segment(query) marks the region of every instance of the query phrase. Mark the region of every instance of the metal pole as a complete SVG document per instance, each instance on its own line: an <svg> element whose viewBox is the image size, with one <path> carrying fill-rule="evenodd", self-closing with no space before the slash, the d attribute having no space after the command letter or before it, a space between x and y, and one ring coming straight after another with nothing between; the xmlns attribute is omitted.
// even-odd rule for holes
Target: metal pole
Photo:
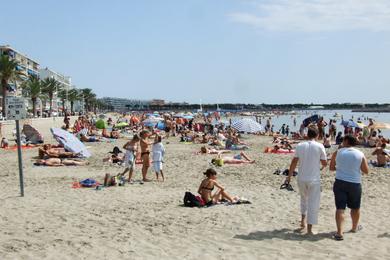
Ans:
<svg viewBox="0 0 390 260"><path fill-rule="evenodd" d="M21 146L20 133L19 120L16 120L16 127L17 141L18 155L19 171L19 175L20 187L21 197L24 197L24 187L23 172L22 157Z"/></svg>

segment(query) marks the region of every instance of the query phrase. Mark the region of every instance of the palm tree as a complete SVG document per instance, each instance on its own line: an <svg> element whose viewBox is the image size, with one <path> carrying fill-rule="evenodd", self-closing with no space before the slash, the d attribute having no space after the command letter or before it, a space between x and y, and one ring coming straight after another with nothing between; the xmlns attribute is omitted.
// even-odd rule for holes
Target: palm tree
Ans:
<svg viewBox="0 0 390 260"><path fill-rule="evenodd" d="M5 55L0 55L0 76L2 92L2 114L4 118L6 116L5 111L5 100L8 93L8 82L11 81L15 81L20 78L21 73L15 69L18 67L18 62L14 60L9 58L9 56Z"/></svg>
<svg viewBox="0 0 390 260"><path fill-rule="evenodd" d="M85 109L87 112L90 111L91 107L90 106L91 101L96 98L96 94L94 94L90 88L83 88L85 89L81 89L84 102Z"/></svg>
<svg viewBox="0 0 390 260"><path fill-rule="evenodd" d="M47 78L42 81L42 93L45 93L48 97L50 104L50 117L52 113L52 106L54 94L59 92L62 88L62 84L55 79L53 78Z"/></svg>
<svg viewBox="0 0 390 260"><path fill-rule="evenodd" d="M23 83L22 86L22 92L24 96L30 98L32 103L33 108L33 112L34 118L36 115L36 103L37 99L41 96L42 83L40 79L36 76L34 75L30 75L28 80Z"/></svg>
<svg viewBox="0 0 390 260"><path fill-rule="evenodd" d="M81 93L80 93L81 91L77 89L71 89L68 93L68 100L70 103L71 109L71 113L73 113L74 103L76 101L81 100Z"/></svg>
<svg viewBox="0 0 390 260"><path fill-rule="evenodd" d="M65 101L67 100L68 96L67 90L63 88L62 88L58 91L57 95L61 100L62 106L62 110L65 114Z"/></svg>

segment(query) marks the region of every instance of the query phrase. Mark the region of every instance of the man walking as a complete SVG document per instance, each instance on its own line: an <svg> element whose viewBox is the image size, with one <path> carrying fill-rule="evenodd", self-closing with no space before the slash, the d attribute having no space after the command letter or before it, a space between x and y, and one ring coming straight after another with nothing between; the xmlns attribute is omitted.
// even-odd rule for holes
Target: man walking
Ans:
<svg viewBox="0 0 390 260"><path fill-rule="evenodd" d="M321 186L320 175L320 171L327 166L327 161L325 149L323 145L315 141L318 135L318 129L311 126L308 130L308 141L298 144L294 157L291 163L288 176L286 179L286 183L290 183L291 177L299 162L298 178L297 179L301 200L301 230L304 230L307 222L307 234L313 234L312 227L313 225L318 223L318 215L320 203Z"/></svg>
<svg viewBox="0 0 390 260"><path fill-rule="evenodd" d="M343 140L342 147L332 155L330 166L330 171L336 171L336 177L333 189L335 198L336 210L336 217L337 232L334 236L334 239L339 241L343 239L343 232L344 214L346 207L351 209L352 228L350 232L355 233L362 227L358 225L360 217L360 209L362 189L361 186L361 172L368 175L369 169L367 160L362 152L353 147L358 143L355 137L351 135L346 135Z"/></svg>

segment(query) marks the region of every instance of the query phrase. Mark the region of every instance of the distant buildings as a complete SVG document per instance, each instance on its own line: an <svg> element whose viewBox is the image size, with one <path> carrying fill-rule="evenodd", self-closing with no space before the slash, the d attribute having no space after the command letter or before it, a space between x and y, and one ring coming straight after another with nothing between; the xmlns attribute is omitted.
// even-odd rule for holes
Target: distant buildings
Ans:
<svg viewBox="0 0 390 260"><path fill-rule="evenodd" d="M102 101L113 108L115 111L122 112L133 110L147 109L150 105L151 101L121 98L107 97L103 97L105 98L101 98Z"/></svg>
<svg viewBox="0 0 390 260"><path fill-rule="evenodd" d="M68 91L76 87L72 83L71 77L52 70L47 67L40 69L38 62L30 58L26 55L16 50L8 45L0 46L0 55L7 55L12 59L18 62L17 70L21 72L20 78L15 82L9 82L9 93L18 96L22 95L20 87L24 81L28 79L29 75L33 75L37 76L42 79L49 78L53 78L63 85L66 91ZM58 111L60 107L62 107L61 101L57 98L57 92L53 101L53 110ZM82 111L82 105L79 101L74 104L75 111ZM37 105L38 109L41 109L43 110L48 109L49 105L47 101L46 107L42 108L42 102L39 100ZM66 109L70 107L67 101L65 105ZM2 99L1 92L0 94L0 105Z"/></svg>

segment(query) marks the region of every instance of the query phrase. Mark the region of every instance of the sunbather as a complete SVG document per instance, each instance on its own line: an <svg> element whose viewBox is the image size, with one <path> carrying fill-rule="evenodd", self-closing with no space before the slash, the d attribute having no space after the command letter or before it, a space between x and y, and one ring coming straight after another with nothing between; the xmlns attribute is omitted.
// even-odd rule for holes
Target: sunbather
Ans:
<svg viewBox="0 0 390 260"><path fill-rule="evenodd" d="M200 150L199 154L216 154L229 153L232 151L228 150L220 150L212 148L207 148L206 146L202 146Z"/></svg>
<svg viewBox="0 0 390 260"><path fill-rule="evenodd" d="M386 143L383 143L381 146L381 147L376 148L372 154L377 156L377 161L373 161L373 164L378 167L383 167L387 166L390 161L390 157L388 153L387 153L385 149L386 147Z"/></svg>
<svg viewBox="0 0 390 260"><path fill-rule="evenodd" d="M201 183L199 187L198 192L205 203L206 206L210 206L216 204L220 202L224 199L229 201L233 203L238 199L236 198L231 196L225 192L225 188L222 186L216 181L217 177L217 173L213 168L212 170L211 168L206 170L204 174L206 177ZM216 186L218 189L213 195L212 191L213 191Z"/></svg>
<svg viewBox="0 0 390 260"><path fill-rule="evenodd" d="M233 157L222 157L220 153L217 158L212 159L211 163L216 165L227 164L247 164L256 162L250 158L249 157L246 153L242 152L241 153L236 155Z"/></svg>
<svg viewBox="0 0 390 260"><path fill-rule="evenodd" d="M49 158L73 158L78 157L79 154L78 153L68 152L63 148L57 147L51 147L53 146L49 144L45 144L42 148L39 148L38 153L38 155L40 159Z"/></svg>
<svg viewBox="0 0 390 260"><path fill-rule="evenodd" d="M35 162L34 165L39 166L50 166L54 167L65 166L84 166L89 164L89 162L87 161L78 160L74 159L64 159L54 158L51 158L47 159L40 159Z"/></svg>

